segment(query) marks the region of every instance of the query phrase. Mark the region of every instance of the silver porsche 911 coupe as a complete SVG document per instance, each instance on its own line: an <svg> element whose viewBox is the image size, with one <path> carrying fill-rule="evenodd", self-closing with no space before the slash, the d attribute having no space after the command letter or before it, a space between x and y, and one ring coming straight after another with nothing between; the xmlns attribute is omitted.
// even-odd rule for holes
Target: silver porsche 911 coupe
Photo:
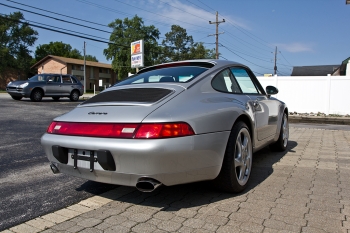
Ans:
<svg viewBox="0 0 350 233"><path fill-rule="evenodd" d="M46 154L51 164L51 168L54 173L59 172L95 181L128 186L135 186L139 191L150 192L162 184L167 186L212 179L218 188L229 192L240 192L246 187L252 170L253 153L269 144L271 149L281 151L286 150L289 135L288 112L286 104L270 96L278 93L277 87L269 86L264 90L250 69L246 66L234 62L218 60L192 60L157 65L143 69L136 74L118 83L79 105L71 111L54 119L41 139Z"/></svg>

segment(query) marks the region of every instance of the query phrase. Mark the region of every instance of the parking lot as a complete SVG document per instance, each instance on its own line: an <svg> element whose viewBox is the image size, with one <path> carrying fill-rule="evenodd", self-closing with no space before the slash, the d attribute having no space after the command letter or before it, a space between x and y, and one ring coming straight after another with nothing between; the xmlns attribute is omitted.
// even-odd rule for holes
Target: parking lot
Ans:
<svg viewBox="0 0 350 233"><path fill-rule="evenodd" d="M158 232L350 232L350 130L331 130L320 127L296 126L291 125L288 151L281 153L272 152L267 148L254 154L252 176L248 187L245 192L238 194L231 194L219 192L212 188L208 182L204 182L168 187L163 186L151 193L142 193L131 187L124 187L120 186L108 192L94 196L48 214L38 216L25 223L9 228L6 232ZM43 106L53 111L57 108L53 105L69 105L69 102L53 102L49 101L34 105L36 110ZM75 178L74 184L65 188L69 189L78 183L84 184L85 180ZM62 179L63 175L55 176L50 173L51 179ZM51 117L60 112L56 110L46 117ZM44 124L48 123L50 119L44 118Z"/></svg>

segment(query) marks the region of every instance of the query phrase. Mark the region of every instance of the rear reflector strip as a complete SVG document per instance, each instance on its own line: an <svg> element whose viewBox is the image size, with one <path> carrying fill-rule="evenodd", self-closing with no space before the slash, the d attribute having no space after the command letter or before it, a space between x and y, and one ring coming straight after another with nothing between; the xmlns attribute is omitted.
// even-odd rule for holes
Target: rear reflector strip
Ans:
<svg viewBox="0 0 350 233"><path fill-rule="evenodd" d="M195 134L193 130L189 124L183 122L169 123L147 123L143 124L123 123L87 123L65 122L57 122L53 121L48 128L47 133L52 134L56 134L74 136L96 137L115 138L126 138L149 139L180 137L193 135Z"/></svg>

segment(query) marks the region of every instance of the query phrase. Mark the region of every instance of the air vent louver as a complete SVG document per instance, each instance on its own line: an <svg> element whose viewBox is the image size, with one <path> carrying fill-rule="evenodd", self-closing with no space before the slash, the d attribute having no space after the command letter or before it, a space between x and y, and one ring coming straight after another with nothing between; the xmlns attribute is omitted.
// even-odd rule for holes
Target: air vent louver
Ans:
<svg viewBox="0 0 350 233"><path fill-rule="evenodd" d="M173 91L168 89L154 88L131 88L127 89L122 89L104 92L97 95L82 103L82 105L86 104L90 104L104 102L130 102L149 103L153 103L158 101L166 96L172 92Z"/></svg>

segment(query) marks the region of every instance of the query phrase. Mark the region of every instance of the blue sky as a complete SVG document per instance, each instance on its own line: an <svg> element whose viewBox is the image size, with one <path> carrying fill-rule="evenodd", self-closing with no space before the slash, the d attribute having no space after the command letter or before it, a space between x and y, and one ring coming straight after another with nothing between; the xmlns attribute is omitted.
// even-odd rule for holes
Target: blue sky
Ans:
<svg viewBox="0 0 350 233"><path fill-rule="evenodd" d="M280 75L290 75L293 66L330 65L340 64L344 59L350 57L350 5L346 5L344 0L201 0L50 0L0 0L0 3L81 24L107 31L111 31L106 27L70 19L63 16L39 10L38 8L106 25L118 18L122 19L136 15L142 17L146 25L153 25L159 29L162 37L170 30L171 25L176 24L186 29L188 34L193 36L194 40L204 42L208 48L215 48L215 37L207 35L215 33L215 25L211 25L208 21L215 21L215 11L219 11L219 20L225 19L225 23L220 24L218 32L225 32L219 36L220 47L219 51L224 59L240 62L248 66L258 75L273 72L274 49L277 45L277 67ZM106 44L66 35L38 28L34 28L39 32L39 37L32 51L40 44L46 44L52 41L61 41L69 44L83 53L83 42L87 41L87 54L95 56L100 62L109 63L103 54L103 49L107 47ZM86 28L22 11L26 20L58 27L103 38L108 41L109 37L108 33ZM19 10L1 5L0 13L7 14ZM32 6L33 8L17 4L15 2Z"/></svg>

